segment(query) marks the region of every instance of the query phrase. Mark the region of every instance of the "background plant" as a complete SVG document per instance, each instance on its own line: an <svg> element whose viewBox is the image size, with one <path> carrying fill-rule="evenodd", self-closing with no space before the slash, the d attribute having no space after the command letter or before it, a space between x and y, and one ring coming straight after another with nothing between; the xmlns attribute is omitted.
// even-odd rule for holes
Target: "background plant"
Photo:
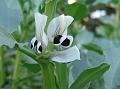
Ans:
<svg viewBox="0 0 120 89"><path fill-rule="evenodd" d="M120 0L78 0L72 4L68 4L68 2L63 0L48 0L44 1L36 0L0 0L0 89L43 89L41 88L48 89L120 89L120 77L119 73L120 61L120 57L119 53L120 49L120 41L119 43L120 35ZM41 13L45 13L48 17L48 21L47 26L49 22L53 17L63 14L68 15L74 16L75 20L72 24L69 29L69 33L74 37L74 43L79 47L81 54L81 61L75 61L70 63L64 64L52 62L49 61L49 55L45 53L41 55L34 53L30 48L29 43L35 32L35 28L34 13L37 9ZM106 15L98 18L92 18L90 14L99 9L106 11ZM50 45L49 49L53 49Z"/></svg>

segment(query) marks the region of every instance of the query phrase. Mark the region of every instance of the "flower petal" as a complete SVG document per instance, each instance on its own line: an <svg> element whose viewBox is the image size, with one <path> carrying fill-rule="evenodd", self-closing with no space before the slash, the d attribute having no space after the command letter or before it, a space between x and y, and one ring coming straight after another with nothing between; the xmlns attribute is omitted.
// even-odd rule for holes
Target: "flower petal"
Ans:
<svg viewBox="0 0 120 89"><path fill-rule="evenodd" d="M35 15L35 19L36 33L36 39L42 43L42 44L46 46L48 44L47 40L48 42L47 37L45 33L44 30L47 20L47 16L45 15L43 15L38 12L36 12Z"/></svg>
<svg viewBox="0 0 120 89"><path fill-rule="evenodd" d="M73 47L72 47L63 51L57 51L52 53L53 57L50 59L53 61L62 63L66 63L71 62L75 60L80 60L80 54L79 49L75 46Z"/></svg>
<svg viewBox="0 0 120 89"><path fill-rule="evenodd" d="M45 48L46 48L48 44L48 39L46 34L45 33L44 31L43 35L42 39L43 39L41 43L44 49Z"/></svg>
<svg viewBox="0 0 120 89"><path fill-rule="evenodd" d="M63 38L61 40L61 46L64 48L68 48L72 45L73 39L73 37L69 35L70 36L66 36L66 38ZM69 42L64 42L68 40ZM65 44L65 45L62 44L66 43ZM68 39L66 40L64 39Z"/></svg>
<svg viewBox="0 0 120 89"><path fill-rule="evenodd" d="M50 23L48 27L48 29L47 33L50 40L50 41L54 41L53 40L56 35L64 35L62 34L67 35L67 30L68 26L72 23L73 19L74 21L73 17L69 16L65 16L63 15L65 14L61 15L53 19Z"/></svg>
<svg viewBox="0 0 120 89"><path fill-rule="evenodd" d="M60 23L60 29L57 29L57 33L58 31L60 35L61 33L61 35L67 33L64 31L66 31L69 25L73 22L74 18L70 16L66 16L62 15L59 17Z"/></svg>
<svg viewBox="0 0 120 89"><path fill-rule="evenodd" d="M36 50L39 54L40 53L42 52L42 47L40 42L38 42Z"/></svg>
<svg viewBox="0 0 120 89"><path fill-rule="evenodd" d="M31 49L34 49L35 45L36 37L33 37L31 41Z"/></svg>

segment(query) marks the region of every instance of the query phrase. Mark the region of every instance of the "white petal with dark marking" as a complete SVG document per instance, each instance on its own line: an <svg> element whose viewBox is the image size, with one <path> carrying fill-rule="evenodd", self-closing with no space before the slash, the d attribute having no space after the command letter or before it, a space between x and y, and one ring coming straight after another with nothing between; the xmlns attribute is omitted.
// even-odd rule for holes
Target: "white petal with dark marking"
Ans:
<svg viewBox="0 0 120 89"><path fill-rule="evenodd" d="M40 53L42 52L42 46L40 42L38 42L37 47L37 52Z"/></svg>
<svg viewBox="0 0 120 89"><path fill-rule="evenodd" d="M36 12L35 15L35 19L36 33L36 39L41 42L44 47L46 47L48 44L48 40L47 36L44 31L45 26L47 21L47 16L45 15L43 15L38 12Z"/></svg>
<svg viewBox="0 0 120 89"><path fill-rule="evenodd" d="M67 48L71 46L73 41L73 37L71 36L66 36L66 38L61 39L61 45L63 48Z"/></svg>
<svg viewBox="0 0 120 89"><path fill-rule="evenodd" d="M33 37L31 41L31 49L34 49L35 45L34 46L36 39L36 37Z"/></svg>
<svg viewBox="0 0 120 89"><path fill-rule="evenodd" d="M79 49L75 46L71 47L70 48L63 51L57 51L52 53L52 56L54 56L50 59L53 61L62 63L66 63L71 62L76 60L80 60L80 54Z"/></svg>
<svg viewBox="0 0 120 89"><path fill-rule="evenodd" d="M65 14L61 15L53 19L50 23L48 27L47 34L50 41L54 41L53 40L56 35L64 35L62 34L67 35L67 30L68 26L72 23L73 19L74 21L73 17L69 16L65 16L63 15Z"/></svg>

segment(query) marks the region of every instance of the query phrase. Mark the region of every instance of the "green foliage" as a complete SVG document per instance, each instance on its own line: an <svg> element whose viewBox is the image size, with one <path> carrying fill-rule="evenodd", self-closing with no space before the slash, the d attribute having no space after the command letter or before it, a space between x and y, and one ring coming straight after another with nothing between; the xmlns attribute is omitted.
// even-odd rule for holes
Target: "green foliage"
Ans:
<svg viewBox="0 0 120 89"><path fill-rule="evenodd" d="M55 80L54 71L55 70L53 64L51 63L40 63L43 73L43 89L56 89L56 84Z"/></svg>
<svg viewBox="0 0 120 89"><path fill-rule="evenodd" d="M107 50L105 50L105 53L104 51L107 63L109 63L111 66L110 71L109 69L108 74L107 72L104 78L105 78L105 80L106 86L105 84L106 89L119 89L120 81L119 82L120 76L119 77L120 69L119 71L120 67L120 62L119 57L120 59L119 50L120 52L120 47L115 47Z"/></svg>
<svg viewBox="0 0 120 89"><path fill-rule="evenodd" d="M0 89L59 89L120 89L120 54L119 56L120 50L120 7L120 0L78 0L72 4L68 4L67 1L57 0L16 0L0 0ZM35 27L34 12L38 10L43 14L48 15L48 21L46 25L45 31L47 31L47 27L49 23L53 18L62 14L73 16L75 20L68 29L70 29L68 33L72 34L74 38L73 45L77 45L80 51L81 60L74 61L70 63L65 63L65 64L53 62L49 59L52 57L52 53L47 51L54 51L60 49L50 43L48 47L42 54L39 54L30 49L30 45L29 45L31 38L35 36ZM98 9L101 10L101 9L106 11L106 15L95 19L91 17L91 13Z"/></svg>
<svg viewBox="0 0 120 89"><path fill-rule="evenodd" d="M69 69L67 65L68 64L65 64L55 63L56 67L55 74L56 74L56 78L58 85L59 89L68 89L68 84L69 78L68 74L69 76Z"/></svg>
<svg viewBox="0 0 120 89"><path fill-rule="evenodd" d="M15 44L15 42L16 42L10 34L1 29L0 30L0 46L3 45L9 46L9 47L13 48Z"/></svg>
<svg viewBox="0 0 120 89"><path fill-rule="evenodd" d="M0 76L1 74L0 81L0 87L4 84L5 78L5 74L3 62L3 47L0 47Z"/></svg>
<svg viewBox="0 0 120 89"><path fill-rule="evenodd" d="M83 89L87 83L88 84L90 81L94 80L99 79L104 73L105 72L109 69L110 66L108 64L104 63L99 66L95 68L88 69L81 73L76 80L71 86L70 89Z"/></svg>
<svg viewBox="0 0 120 89"><path fill-rule="evenodd" d="M107 89L105 87L105 83L103 78L100 79L92 82L91 85L90 89L92 88L93 89Z"/></svg>
<svg viewBox="0 0 120 89"><path fill-rule="evenodd" d="M110 2L110 0L95 0L94 4L97 4L102 3L106 4Z"/></svg>
<svg viewBox="0 0 120 89"><path fill-rule="evenodd" d="M113 26L112 26L108 24L106 24L106 25L98 27L96 31L97 31L97 34L102 36L105 37L110 37L113 31Z"/></svg>
<svg viewBox="0 0 120 89"><path fill-rule="evenodd" d="M78 43L80 45L88 44L89 43L93 40L94 36L91 32L86 30L84 28L82 29L81 30L78 35L77 35L75 39L76 43Z"/></svg>
<svg viewBox="0 0 120 89"><path fill-rule="evenodd" d="M89 50L92 50L99 53L99 54L103 54L102 48L95 44L90 43L86 45L83 45L83 47Z"/></svg>
<svg viewBox="0 0 120 89"><path fill-rule="evenodd" d="M30 64L26 63L22 65L27 68L29 69L27 70L31 70L29 71L36 73L40 71L41 70L39 64Z"/></svg>
<svg viewBox="0 0 120 89"><path fill-rule="evenodd" d="M86 17L87 15L87 9L86 5L78 3L73 3L75 4L67 5L65 8L65 13L68 15L70 15L74 17L76 21L77 20L80 20Z"/></svg>
<svg viewBox="0 0 120 89"><path fill-rule="evenodd" d="M22 13L21 9L17 0L8 0L10 1L4 0L5 1L0 0L1 4L0 2L0 27L4 29L6 31L11 33L15 31L16 30L17 30L18 25L19 25L22 18L20 17L22 17Z"/></svg>

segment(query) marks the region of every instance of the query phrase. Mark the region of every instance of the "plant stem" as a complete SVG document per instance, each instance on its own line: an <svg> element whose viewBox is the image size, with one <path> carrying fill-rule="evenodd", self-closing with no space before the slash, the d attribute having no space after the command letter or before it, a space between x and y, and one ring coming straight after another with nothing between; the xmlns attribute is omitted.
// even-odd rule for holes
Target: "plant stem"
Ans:
<svg viewBox="0 0 120 89"><path fill-rule="evenodd" d="M20 47L18 46L20 45L16 44L15 48L21 52L27 55L32 58L39 63L42 69L43 76L43 80L44 84L43 85L43 89L56 89L55 79L54 72L54 68L52 64L50 64L52 63L47 60L51 58L50 57L49 53L44 54L44 53L38 56L35 54L31 52L25 48L24 47ZM18 63L17 65L18 62L19 64L18 60L19 62L18 58L20 57L17 57L15 69L14 74L14 79L16 77L17 71L16 71ZM14 85L13 86L16 84L14 83L13 82ZM15 89L17 88L12 88Z"/></svg>
<svg viewBox="0 0 120 89"><path fill-rule="evenodd" d="M45 32L47 32L47 28L50 21L52 20L53 17L54 17L56 11L56 6L57 6L57 0L51 0L50 2L49 0L47 1L47 0L45 1L48 2L48 3L45 4L45 15L47 15L48 16L48 21L47 20L46 27L45 27ZM48 1L49 1L49 2Z"/></svg>
<svg viewBox="0 0 120 89"><path fill-rule="evenodd" d="M3 47L1 45L0 50L0 87L4 84L5 78L5 74L3 62Z"/></svg>
<svg viewBox="0 0 120 89"><path fill-rule="evenodd" d="M39 56L33 53L27 49L23 47L19 47L19 46L17 43L15 46L16 49L25 54L32 58L39 63L42 69L43 77L43 83L44 81L43 89L56 89L55 79L54 74L54 70L53 72L54 68L53 66L49 61L48 63L48 59L50 59L50 57L49 53L45 53L44 55L44 53L40 55ZM17 69L17 65L19 65L17 63L20 63L18 61L20 60L16 60L16 61L16 65L15 70ZM18 71L14 71L14 79L16 76L17 72ZM15 85L12 85L16 87L15 84L16 83L13 83ZM17 59L19 58L18 56ZM12 88L15 89L17 88Z"/></svg>
<svg viewBox="0 0 120 89"><path fill-rule="evenodd" d="M19 70L18 71L20 59L20 54L19 50L17 50L17 54L16 57L14 70L13 75L12 88L13 89L18 89L17 82L16 84L17 77Z"/></svg>
<svg viewBox="0 0 120 89"><path fill-rule="evenodd" d="M116 39L120 39L120 0L119 0L116 8L116 21L114 34L114 38Z"/></svg>
<svg viewBox="0 0 120 89"><path fill-rule="evenodd" d="M54 68L53 64L52 64L49 62L45 63L40 63L42 69L43 77L43 89L56 89L56 86L54 72Z"/></svg>
<svg viewBox="0 0 120 89"><path fill-rule="evenodd" d="M42 69L43 75L43 89L56 89L55 79L54 72L54 66L49 62L45 63L40 63ZM56 11L57 0L53 0L49 1L51 0L46 0L45 5L45 15L49 16L48 17L48 20L46 24L45 32L47 32L47 28L49 23L52 19L53 18Z"/></svg>
<svg viewBox="0 0 120 89"><path fill-rule="evenodd" d="M69 83L68 85L69 77L69 69L67 65L68 64L55 63L56 68L55 72L57 80L57 83L59 87L59 89L68 89L68 87Z"/></svg>
<svg viewBox="0 0 120 89"><path fill-rule="evenodd" d="M49 54L43 54L38 56L35 54L26 49L27 48L20 47L16 44L15 48L21 52L27 55L32 58L39 63L42 69L43 77L43 83L44 81L43 89L56 89L55 78L54 73L54 69L53 65L47 60L51 57L50 56ZM16 71L15 74L16 76ZM16 89L15 87L14 89ZM17 63L17 60L16 61Z"/></svg>
<svg viewBox="0 0 120 89"><path fill-rule="evenodd" d="M49 61L45 63L39 63L41 66L43 74L43 89L56 89L56 86L54 72L54 67ZM47 28L49 23L52 19L53 18L56 11L57 0L46 0L45 5L45 15L49 16L48 17L48 20L46 24L45 32L47 32Z"/></svg>
<svg viewBox="0 0 120 89"><path fill-rule="evenodd" d="M17 43L15 46L16 49L23 53L36 60L37 55L27 49L23 47L19 47L19 45Z"/></svg>

